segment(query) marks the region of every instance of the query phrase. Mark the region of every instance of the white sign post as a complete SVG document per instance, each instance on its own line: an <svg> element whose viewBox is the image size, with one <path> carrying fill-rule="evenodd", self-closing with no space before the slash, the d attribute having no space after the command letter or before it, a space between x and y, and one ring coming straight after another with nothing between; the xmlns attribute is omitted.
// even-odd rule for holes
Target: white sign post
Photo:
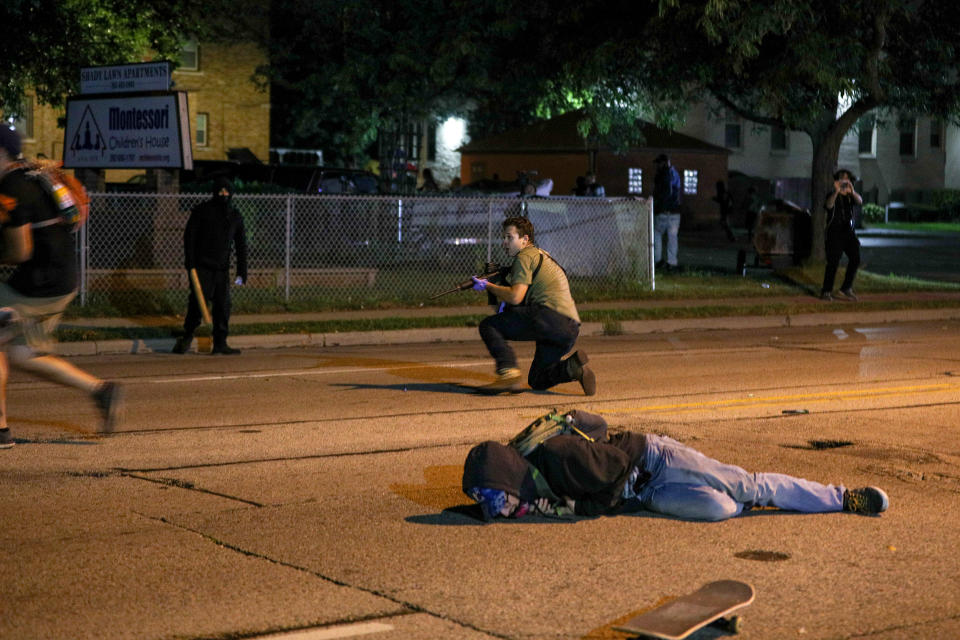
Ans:
<svg viewBox="0 0 960 640"><path fill-rule="evenodd" d="M115 169L134 169L165 168L192 169L192 151L186 92L159 92L154 94L107 95L68 97L63 165L67 168Z"/></svg>

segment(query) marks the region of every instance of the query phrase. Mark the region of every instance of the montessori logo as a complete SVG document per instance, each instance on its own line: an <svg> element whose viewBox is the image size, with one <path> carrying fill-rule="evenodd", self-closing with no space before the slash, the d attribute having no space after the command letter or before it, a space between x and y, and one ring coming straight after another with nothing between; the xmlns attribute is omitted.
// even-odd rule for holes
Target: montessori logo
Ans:
<svg viewBox="0 0 960 640"><path fill-rule="evenodd" d="M88 152L98 153L102 157L105 152L107 146L98 123L89 105L85 108L75 133L72 139L69 147L71 151L78 154Z"/></svg>

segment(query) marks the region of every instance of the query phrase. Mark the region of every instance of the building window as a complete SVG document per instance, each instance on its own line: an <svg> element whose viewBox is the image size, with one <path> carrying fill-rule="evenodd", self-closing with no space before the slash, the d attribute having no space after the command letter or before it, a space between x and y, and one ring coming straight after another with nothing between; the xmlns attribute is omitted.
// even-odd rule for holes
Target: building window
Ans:
<svg viewBox="0 0 960 640"><path fill-rule="evenodd" d="M18 131L23 139L34 139L34 99L31 95L23 98L23 107L22 114L17 118L7 118L11 127Z"/></svg>
<svg viewBox="0 0 960 640"><path fill-rule="evenodd" d="M698 190L698 170L683 170L683 176L684 194L693 195L697 194Z"/></svg>
<svg viewBox="0 0 960 640"><path fill-rule="evenodd" d="M772 152L788 152L788 136L786 128L775 126L771 128L770 148Z"/></svg>
<svg viewBox="0 0 960 640"><path fill-rule="evenodd" d="M876 138L877 130L875 117L871 115L866 117L862 118L858 126L858 154L863 157L876 157Z"/></svg>
<svg viewBox="0 0 960 640"><path fill-rule="evenodd" d="M179 63L178 70L185 71L198 71L200 66L199 57L199 45L195 39L190 39L182 44L179 56Z"/></svg>
<svg viewBox="0 0 960 640"><path fill-rule="evenodd" d="M427 130L426 136L427 140L427 161L432 162L436 161L437 151L437 126L435 122L431 121L427 126L426 130Z"/></svg>
<svg viewBox="0 0 960 640"><path fill-rule="evenodd" d="M642 169L638 168L628 168L628 194L642 194Z"/></svg>
<svg viewBox="0 0 960 640"><path fill-rule="evenodd" d="M209 142L208 131L209 121L209 117L207 113L198 113L196 123L196 145L200 147L208 146Z"/></svg>
<svg viewBox="0 0 960 640"><path fill-rule="evenodd" d="M899 149L901 157L916 157L916 126L917 122L915 118L907 118L905 117L900 119L898 123L899 137Z"/></svg>
<svg viewBox="0 0 960 640"><path fill-rule="evenodd" d="M742 125L738 122L728 122L725 124L724 135L724 146L731 149L742 149Z"/></svg>
<svg viewBox="0 0 960 640"><path fill-rule="evenodd" d="M937 118L935 118L930 120L930 132L929 143L931 148L936 149L940 149L942 145L942 141L943 121Z"/></svg>
<svg viewBox="0 0 960 640"><path fill-rule="evenodd" d="M485 178L485 163L479 162L475 162L470 165L471 178L471 182L475 182L481 180Z"/></svg>

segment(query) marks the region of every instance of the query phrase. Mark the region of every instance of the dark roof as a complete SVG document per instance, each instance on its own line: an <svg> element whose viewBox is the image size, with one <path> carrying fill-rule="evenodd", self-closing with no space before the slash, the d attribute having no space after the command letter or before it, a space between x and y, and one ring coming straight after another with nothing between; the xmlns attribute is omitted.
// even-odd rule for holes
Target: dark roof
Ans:
<svg viewBox="0 0 960 640"><path fill-rule="evenodd" d="M583 138L576 127L583 115L581 111L573 111L551 119L537 122L525 127L518 128L481 140L472 141L458 149L463 153L544 153L583 152L608 148L599 145L593 140ZM660 128L648 122L637 121L646 144L632 148L633 151L645 150L714 153L730 153L728 149L676 132Z"/></svg>

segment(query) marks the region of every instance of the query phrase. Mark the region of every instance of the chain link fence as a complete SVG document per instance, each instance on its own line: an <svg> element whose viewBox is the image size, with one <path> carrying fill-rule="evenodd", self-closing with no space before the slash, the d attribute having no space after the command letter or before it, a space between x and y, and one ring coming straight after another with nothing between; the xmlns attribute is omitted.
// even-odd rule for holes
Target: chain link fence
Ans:
<svg viewBox="0 0 960 640"><path fill-rule="evenodd" d="M561 197L520 199L494 197L235 195L232 202L243 215L247 232L249 277L246 286L233 288L234 309L244 312L290 309L359 308L363 306L415 305L481 271L484 263L506 260L500 244L501 221L508 215L525 215L534 223L536 243L557 258L567 271L575 297L580 286L633 290L652 287L652 214L648 200ZM182 313L189 284L183 263L183 231L191 209L210 196L193 194L129 194L91 193L91 217L80 233L79 251L81 283L77 304L125 314ZM436 304L454 303L455 295L437 300Z"/></svg>

